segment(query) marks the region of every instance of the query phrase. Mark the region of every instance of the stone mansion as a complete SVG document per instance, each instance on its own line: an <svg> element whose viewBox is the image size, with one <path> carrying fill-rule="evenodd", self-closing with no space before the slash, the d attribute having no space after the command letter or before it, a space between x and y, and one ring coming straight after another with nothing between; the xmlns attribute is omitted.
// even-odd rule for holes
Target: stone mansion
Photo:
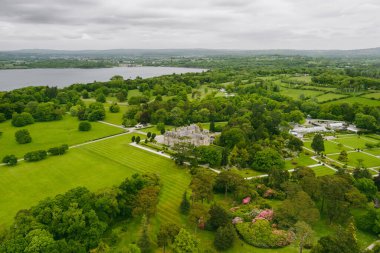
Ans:
<svg viewBox="0 0 380 253"><path fill-rule="evenodd" d="M175 130L165 132L164 137L164 144L170 146L174 146L174 144L181 142L189 142L196 146L207 145L205 146L212 144L214 140L214 135L213 135L207 130L201 129L198 125L194 124L191 125L182 127L174 129Z"/></svg>

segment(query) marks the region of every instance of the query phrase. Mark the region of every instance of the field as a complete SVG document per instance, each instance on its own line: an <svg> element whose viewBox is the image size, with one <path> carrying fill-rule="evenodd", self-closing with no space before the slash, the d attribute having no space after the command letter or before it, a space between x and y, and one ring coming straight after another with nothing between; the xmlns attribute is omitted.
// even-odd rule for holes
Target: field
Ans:
<svg viewBox="0 0 380 253"><path fill-rule="evenodd" d="M302 86L302 89L316 89L322 91L328 91L332 92L336 91L336 88L332 87L315 86L310 85L306 85Z"/></svg>
<svg viewBox="0 0 380 253"><path fill-rule="evenodd" d="M92 129L88 132L82 132L78 131L79 120L66 114L62 120L49 122L38 122L24 127L18 128L12 126L10 121L4 122L0 124L0 129L3 133L0 139L0 158L1 158L9 154L13 154L19 157L30 151L41 149L46 149L63 144L73 145L81 143L106 136L113 135L124 131L98 122L92 122ZM32 138L32 143L26 144L18 144L15 140L14 133L21 129L28 129Z"/></svg>
<svg viewBox="0 0 380 253"><path fill-rule="evenodd" d="M328 141L325 141L324 145L325 147L325 153L328 154L335 153L339 153L343 150L349 151L353 149L351 149L343 146L339 146L338 144ZM311 141L306 141L305 143L304 141L304 146L309 149L312 150L311 145ZM333 140L336 141L338 140Z"/></svg>
<svg viewBox="0 0 380 253"><path fill-rule="evenodd" d="M380 101L376 100L373 100L362 97L350 97L348 98L342 99L334 101L328 102L325 104L334 104L347 103L351 104L358 103L370 106L380 106Z"/></svg>
<svg viewBox="0 0 380 253"><path fill-rule="evenodd" d="M318 102L323 103L334 99L338 99L346 97L346 95L339 94L333 93L326 93L328 94L324 94L317 97L316 98Z"/></svg>
<svg viewBox="0 0 380 253"><path fill-rule="evenodd" d="M20 209L29 207L46 197L61 193L71 188L79 186L84 186L94 190L113 185L118 184L125 178L135 173L141 173L150 172L159 174L165 184L162 190L162 198L172 199L171 203L174 207L179 203L181 195L187 186L190 178L185 170L177 168L173 162L169 159L154 155L142 150L129 146L131 134L121 136L72 149L68 153L61 157L50 157L46 160L35 163L29 163L21 162L17 167L0 167L0 196L7 196L7 198L1 199L0 206L9 208L0 208L0 221L9 223L16 212ZM164 216L166 207L158 206ZM177 218L168 216L167 219L173 220ZM160 201L160 203L164 203L168 201ZM179 188L178 192L175 190Z"/></svg>
<svg viewBox="0 0 380 253"><path fill-rule="evenodd" d="M375 167L379 167L380 165L380 159L366 154L362 152L352 152L348 153L348 160L347 164L350 166L357 167L359 164L359 160L363 160L363 166L369 168ZM340 155L331 155L329 157L335 160L337 160L339 156Z"/></svg>
<svg viewBox="0 0 380 253"><path fill-rule="evenodd" d="M380 93L368 93L370 94L366 94L360 97L362 97L371 99L372 98L376 99L380 99Z"/></svg>
<svg viewBox="0 0 380 253"><path fill-rule="evenodd" d="M290 97L296 100L300 99L301 95L312 98L320 95L324 93L320 91L309 90L293 89L292 89L281 87L280 90L280 94L283 95Z"/></svg>
<svg viewBox="0 0 380 253"><path fill-rule="evenodd" d="M322 166L317 166L312 168L314 171L317 177L318 176L331 175L335 173L333 170L325 166L320 165Z"/></svg>
<svg viewBox="0 0 380 253"><path fill-rule="evenodd" d="M325 153L329 159L331 159L337 164L341 165L346 164L338 160L339 154L342 150L346 150L348 153L348 158L347 165L351 167L356 167L360 165L359 163L363 163L361 165L367 168L374 168L377 169L380 165L380 157L375 157L380 155L380 148L368 149L366 148L365 143L378 143L377 136L365 136L347 135L343 135L331 140L327 140L324 142L325 148ZM311 149L311 141L305 141L304 144L306 148ZM355 151L356 149L360 149L360 152ZM375 173L374 169L370 171ZM320 167L315 167L314 170Z"/></svg>

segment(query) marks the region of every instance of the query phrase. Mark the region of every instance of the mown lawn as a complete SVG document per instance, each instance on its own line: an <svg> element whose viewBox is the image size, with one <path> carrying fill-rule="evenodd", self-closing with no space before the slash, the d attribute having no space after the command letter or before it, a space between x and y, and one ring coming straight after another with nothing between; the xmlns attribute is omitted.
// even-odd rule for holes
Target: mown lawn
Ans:
<svg viewBox="0 0 380 253"><path fill-rule="evenodd" d="M49 122L38 122L24 127L18 128L12 126L10 121L4 122L0 124L0 129L3 133L0 139L0 159L9 154L13 154L21 158L26 152L42 149L46 149L63 144L73 145L99 138L123 132L123 130L100 123L92 122L92 129L87 132L82 132L78 131L78 127L79 123L78 119L67 115L66 114L62 120ZM18 144L16 141L14 136L16 131L21 129L28 129L32 138L32 142L27 144Z"/></svg>
<svg viewBox="0 0 380 253"><path fill-rule="evenodd" d="M353 137L348 137L340 138L332 140L332 141L340 143L349 147L351 147L355 149L359 148L360 149L364 149L366 148L365 144L367 143L371 143L373 144L377 143L377 142L365 137L355 136L351 136Z"/></svg>
<svg viewBox="0 0 380 253"><path fill-rule="evenodd" d="M285 168L289 170L289 169L293 169L297 167L304 166L312 165L318 163L309 157L311 156L309 156L302 152L302 153L299 154L299 156L291 160L287 160L285 163Z"/></svg>
<svg viewBox="0 0 380 253"><path fill-rule="evenodd" d="M313 167L312 169L316 174L316 176L318 176L331 175L335 173L335 171L325 166L320 165L322 166Z"/></svg>
<svg viewBox="0 0 380 253"><path fill-rule="evenodd" d="M324 153L327 154L335 153L339 153L343 150L349 151L353 149L351 149L343 146L337 146L339 145L330 141L324 141L325 151ZM307 148L312 150L311 145L311 141L306 141L308 142L304 142L304 146ZM335 138L333 141L336 142ZM310 150L309 152L311 152Z"/></svg>
<svg viewBox="0 0 380 253"><path fill-rule="evenodd" d="M62 193L74 187L83 186L93 190L118 184L127 177L135 173L145 173L150 172L159 174L164 184L160 198L158 218L167 221L179 221L179 217L175 211L180 202L182 194L188 186L190 178L187 171L176 167L172 160L129 146L131 135L126 135L94 143L70 150L62 157L49 157L45 160L34 163L21 162L15 167L0 167L0 222L9 223L18 210L29 207L46 197Z"/></svg>
<svg viewBox="0 0 380 253"><path fill-rule="evenodd" d="M348 160L347 164L350 166L354 166L355 167L359 165L359 159L362 159L364 167L370 168L371 167L376 167L380 166L380 158L377 158L366 154L361 152L351 152L353 153L348 153ZM329 157L335 160L337 160L339 156L340 155L333 155Z"/></svg>

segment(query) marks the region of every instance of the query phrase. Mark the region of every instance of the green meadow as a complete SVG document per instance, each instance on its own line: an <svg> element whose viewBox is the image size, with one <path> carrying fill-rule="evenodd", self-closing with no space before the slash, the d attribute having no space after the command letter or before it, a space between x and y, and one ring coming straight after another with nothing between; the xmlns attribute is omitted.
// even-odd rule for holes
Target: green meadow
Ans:
<svg viewBox="0 0 380 253"><path fill-rule="evenodd" d="M80 132L78 129L79 122L77 118L72 117L68 115L65 115L62 120L49 122L39 122L20 128L12 126L10 121L7 121L0 124L0 131L4 133L0 138L0 159L6 155L13 154L21 158L26 152L42 149L46 149L63 144L73 145L116 134L124 132L123 130L97 122L91 122L92 126L91 130L87 132ZM18 144L15 139L15 132L21 129L28 129L32 138L32 142L27 144Z"/></svg>

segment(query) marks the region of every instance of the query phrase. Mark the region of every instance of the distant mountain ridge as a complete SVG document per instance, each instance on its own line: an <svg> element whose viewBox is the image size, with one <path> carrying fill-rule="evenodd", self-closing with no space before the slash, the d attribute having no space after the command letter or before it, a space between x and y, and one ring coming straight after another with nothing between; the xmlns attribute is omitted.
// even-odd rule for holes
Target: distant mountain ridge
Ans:
<svg viewBox="0 0 380 253"><path fill-rule="evenodd" d="M302 50L284 49L262 50L243 50L221 49L120 49L98 50L62 50L40 49L27 49L8 51L0 51L0 56L17 57L30 57L34 56L47 57L112 57L120 56L129 57L195 57L222 56L246 56L265 55L300 56L323 57L380 57L380 47L375 48L346 50Z"/></svg>

